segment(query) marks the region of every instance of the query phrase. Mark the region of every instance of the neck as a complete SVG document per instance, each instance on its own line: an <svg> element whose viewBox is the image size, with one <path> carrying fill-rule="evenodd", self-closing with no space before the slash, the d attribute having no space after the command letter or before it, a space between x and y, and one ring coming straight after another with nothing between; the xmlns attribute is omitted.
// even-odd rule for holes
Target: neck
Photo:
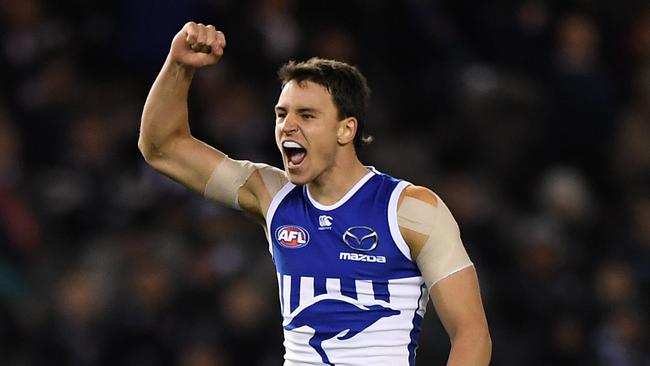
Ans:
<svg viewBox="0 0 650 366"><path fill-rule="evenodd" d="M330 205L337 202L360 180L368 173L368 169L355 157L351 163L339 166L335 166L330 170L322 174L317 178L306 185L312 198L321 204L326 205Z"/></svg>

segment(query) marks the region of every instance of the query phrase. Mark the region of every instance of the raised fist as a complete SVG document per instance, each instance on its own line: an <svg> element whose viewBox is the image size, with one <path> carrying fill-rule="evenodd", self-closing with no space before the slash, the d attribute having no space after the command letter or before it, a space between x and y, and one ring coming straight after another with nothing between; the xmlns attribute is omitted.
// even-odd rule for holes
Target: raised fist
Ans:
<svg viewBox="0 0 650 366"><path fill-rule="evenodd" d="M200 23L188 22L184 26L175 36L172 42L169 56L173 62L177 62L181 64L197 68L217 63L223 54L226 43L224 34L211 25L205 25Z"/></svg>

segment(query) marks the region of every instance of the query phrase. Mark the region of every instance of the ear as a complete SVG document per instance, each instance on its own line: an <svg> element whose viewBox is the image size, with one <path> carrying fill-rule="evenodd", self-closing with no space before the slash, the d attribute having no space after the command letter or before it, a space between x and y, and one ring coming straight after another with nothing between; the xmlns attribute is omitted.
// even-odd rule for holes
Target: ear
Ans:
<svg viewBox="0 0 650 366"><path fill-rule="evenodd" d="M357 119L354 117L349 117L339 121L339 125L337 133L337 142L342 145L345 145L353 142L356 134L358 123Z"/></svg>

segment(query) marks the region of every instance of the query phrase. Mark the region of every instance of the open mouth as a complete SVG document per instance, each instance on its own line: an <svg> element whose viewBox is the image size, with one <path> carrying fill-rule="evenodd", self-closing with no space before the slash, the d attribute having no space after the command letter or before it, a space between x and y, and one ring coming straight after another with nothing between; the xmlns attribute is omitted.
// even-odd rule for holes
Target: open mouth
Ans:
<svg viewBox="0 0 650 366"><path fill-rule="evenodd" d="M304 160L307 153L306 149L296 142L292 141L284 141L282 145L284 151L288 162L290 166L297 166L301 164Z"/></svg>

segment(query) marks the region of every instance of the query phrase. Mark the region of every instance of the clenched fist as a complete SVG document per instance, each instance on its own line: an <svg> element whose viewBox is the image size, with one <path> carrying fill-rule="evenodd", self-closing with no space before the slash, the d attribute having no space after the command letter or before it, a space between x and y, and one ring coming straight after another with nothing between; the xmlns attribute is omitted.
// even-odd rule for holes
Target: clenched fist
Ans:
<svg viewBox="0 0 650 366"><path fill-rule="evenodd" d="M188 66L197 68L217 63L223 54L226 43L224 34L211 25L205 25L200 23L188 22L184 26L175 36L172 42L169 56L172 61Z"/></svg>

